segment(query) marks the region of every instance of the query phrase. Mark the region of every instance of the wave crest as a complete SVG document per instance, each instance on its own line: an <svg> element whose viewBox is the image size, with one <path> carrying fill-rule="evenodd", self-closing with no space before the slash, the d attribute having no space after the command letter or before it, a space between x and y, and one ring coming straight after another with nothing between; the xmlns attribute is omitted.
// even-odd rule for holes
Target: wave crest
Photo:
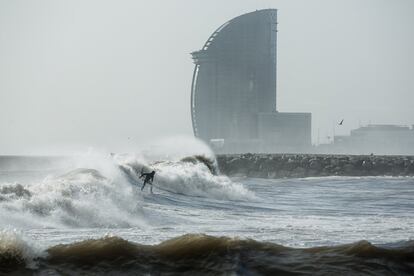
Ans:
<svg viewBox="0 0 414 276"><path fill-rule="evenodd" d="M21 235L15 231L2 229L4 230L0 230L0 273L4 273L11 269L14 270L18 270L22 268L36 268L34 261L37 257L42 256L39 250L34 248L33 246L23 239Z"/></svg>
<svg viewBox="0 0 414 276"><path fill-rule="evenodd" d="M298 249L286 247L277 244L225 237L216 237L199 234L188 234L168 240L156 245L143 245L128 241L118 237L107 236L100 239L87 240L70 244L53 246L47 250L47 257L41 256L37 260L41 269L35 268L30 271L37 271L55 269L60 273L78 273L82 274L95 273L157 273L174 274L178 273L195 274L266 274L290 274L323 275L335 273L348 274L358 274L362 271L372 274L409 274L414 266L414 242L407 242L391 248L376 246L364 241L346 245L318 247L305 249ZM8 266L10 272L24 263L12 263L13 267Z"/></svg>
<svg viewBox="0 0 414 276"><path fill-rule="evenodd" d="M155 192L159 189L177 194L206 197L222 200L247 200L255 198L253 193L247 189L241 184L232 182L229 178L215 174L218 170L214 159L196 155L182 158L176 161L155 161L148 163L144 160L129 156L113 156L107 159L95 161L96 165L92 162L84 162L85 167L73 169L57 176L48 176L43 181L25 184L15 183L1 184L0 189L0 221L4 225L22 228L50 227L55 228L68 227L146 227L147 222L152 220L143 212L144 200L141 192L136 186L142 186L142 181L139 177L141 172L154 169L157 173L154 180Z"/></svg>
<svg viewBox="0 0 414 276"><path fill-rule="evenodd" d="M141 197L138 192L129 185L120 181L106 178L99 171L92 169L76 169L56 177L51 176L38 183L23 185L17 183L4 185L0 190L1 206L0 220L5 225L10 225L22 227L59 227L63 226L82 227L122 227L141 226L145 224L141 218L141 208L139 204Z"/></svg>
<svg viewBox="0 0 414 276"><path fill-rule="evenodd" d="M213 198L223 200L248 200L256 198L254 193L245 188L242 184L231 181L227 176L217 175L218 169L214 160L201 156L189 156L176 161L156 161L150 164L134 159L119 162L120 168L126 175L129 180L136 184L140 184L139 175L143 172L147 172L152 170L156 171L154 182L154 187L170 192L175 193L193 196L197 196Z"/></svg>

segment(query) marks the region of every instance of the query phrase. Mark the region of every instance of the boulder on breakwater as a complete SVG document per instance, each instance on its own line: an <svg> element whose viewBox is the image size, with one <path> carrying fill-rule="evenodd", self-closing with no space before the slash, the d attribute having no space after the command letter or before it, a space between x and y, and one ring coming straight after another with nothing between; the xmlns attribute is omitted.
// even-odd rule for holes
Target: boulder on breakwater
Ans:
<svg viewBox="0 0 414 276"><path fill-rule="evenodd" d="M230 176L241 176L263 178L300 178L305 177L336 176L414 176L414 156L386 156L364 155L325 155L303 154L223 154L217 156L218 165L221 173Z"/></svg>

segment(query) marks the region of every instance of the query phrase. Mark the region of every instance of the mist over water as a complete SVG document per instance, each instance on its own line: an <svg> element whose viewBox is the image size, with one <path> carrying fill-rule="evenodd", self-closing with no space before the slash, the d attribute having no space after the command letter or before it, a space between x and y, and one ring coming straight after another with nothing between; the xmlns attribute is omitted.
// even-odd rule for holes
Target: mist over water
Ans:
<svg viewBox="0 0 414 276"><path fill-rule="evenodd" d="M412 74L414 59L414 0L378 1L284 0L280 1L246 0L174 1L53 0L31 1L0 1L0 275L362 275L414 275L414 177L386 177L381 175L414 175L414 160L407 155L414 155L414 81ZM278 9L277 20L256 30L259 21L240 27L240 41L232 30L222 48L214 48L224 29L215 29L235 17L263 9ZM206 144L193 138L203 126L195 109L212 90L216 91L212 103L204 107L221 106L225 112L207 111L204 119L224 128L223 135L209 127L205 140L218 153L250 153L238 157L227 155L220 169L215 154ZM283 119L278 128L276 118L306 112L306 125ZM154 182L142 189L142 173L156 171ZM257 47L261 31L270 30L273 38L262 40L266 48ZM205 94L190 95L197 85L207 83ZM295 140L306 137L306 147L288 145ZM248 49L248 40L252 40L252 50L238 55L237 47ZM240 106L240 117L230 109ZM374 175L378 176L353 177L337 175ZM248 136L253 146L249 148L244 140ZM253 106L260 102L267 108L259 109ZM230 138L240 139L232 148ZM259 94L260 90L271 97L264 99ZM345 154L330 157L322 154ZM296 128L307 132L290 132Z"/></svg>
<svg viewBox="0 0 414 276"><path fill-rule="evenodd" d="M54 263L54 272L76 271L83 273L101 271L96 261L106 263L114 271L125 264L130 274L139 271L161 271L172 273L181 267L170 267L172 255L178 264L189 267L187 271L213 273L220 271L240 273L243 269L260 274L257 269L264 269L262 273L276 273L272 264L284 261L277 252L281 250L291 258L292 266L284 267L282 271L299 271L294 263L314 262L318 256L335 252L337 259L344 258L357 267L370 265L349 252L372 252L368 258L380 258L385 272L390 269L390 261L403 271L412 265L413 255L412 240L414 236L414 206L411 200L414 196L414 181L412 177L335 177L269 180L250 178L229 178L219 174L214 154L200 142L187 142L183 152L177 147L178 141L174 139L133 154L118 154L92 151L85 154L65 158L59 157L43 158L29 157L2 157L0 175L0 262L7 262L9 271L19 270L41 271L40 267L49 267ZM148 184L142 192L140 174L155 169L154 194L150 194ZM394 253L386 251L389 246L405 257L389 260ZM234 258L244 258L249 265L244 269ZM219 266L219 271L211 270L212 263ZM327 251L315 247L327 246ZM292 247L305 249L296 252ZM308 267L307 273L316 272ZM354 256L350 260L347 254ZM340 266L332 269L344 269ZM262 258L255 258L260 253Z"/></svg>
<svg viewBox="0 0 414 276"><path fill-rule="evenodd" d="M27 184L22 184L17 181L10 182L10 174L16 175L16 171L1 173L9 180L2 182L0 189L0 203L4 210L0 215L2 223L24 227L57 227L61 226L78 227L138 227L146 224L145 220L140 213L144 201L143 196L139 189L143 183L139 177L141 173L153 170L157 172L155 185L157 189L190 196L200 196L223 199L238 199L254 197L241 184L233 183L228 177L214 175L207 165L195 159L181 161L190 149L191 145L181 152L168 141L160 144L152 155L145 151L137 154L120 154L92 152L82 155L67 158L67 169L62 164L54 170L50 167L45 172L46 176L40 180L38 176L34 182L30 177L31 173L38 175L39 171L21 173L22 181ZM208 151L201 151L212 166L216 166L214 156ZM202 144L192 141L195 145L192 151L197 153L199 149L204 150Z"/></svg>

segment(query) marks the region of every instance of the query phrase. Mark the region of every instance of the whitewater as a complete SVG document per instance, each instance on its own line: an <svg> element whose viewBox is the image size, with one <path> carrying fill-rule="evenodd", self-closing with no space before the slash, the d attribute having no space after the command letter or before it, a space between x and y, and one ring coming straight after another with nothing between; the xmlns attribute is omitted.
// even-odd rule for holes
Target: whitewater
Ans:
<svg viewBox="0 0 414 276"><path fill-rule="evenodd" d="M337 254L337 259L354 251L373 255L376 260L384 258L384 267L375 267L381 272L395 271L399 274L407 273L413 268L414 210L414 179L409 177L330 177L274 180L247 178L231 178L221 175L211 151L202 154L182 155L90 153L48 163L53 165L33 170L9 166L0 170L0 273L19 270L31 273L46 271L58 274L78 269L83 273L155 273L161 270L167 274L193 271L216 274L267 274L279 271L293 273L316 274L315 267L322 267L320 262L306 267L275 265L284 256L303 264L311 254ZM148 185L142 192L139 174L155 169L154 194L150 194ZM83 261L92 255L108 264L109 270L87 270ZM182 256L182 267L171 267L171 256ZM351 273L354 267L361 267L360 260L352 259L347 267ZM257 256L259 251L262 256L260 265L252 256ZM387 259L395 254L403 256L401 260ZM128 264L129 268L122 272L118 268ZM325 274L336 270L334 266L326 270ZM113 264L120 256L126 260ZM397 263L390 267L389 262ZM397 250L390 253L385 250Z"/></svg>

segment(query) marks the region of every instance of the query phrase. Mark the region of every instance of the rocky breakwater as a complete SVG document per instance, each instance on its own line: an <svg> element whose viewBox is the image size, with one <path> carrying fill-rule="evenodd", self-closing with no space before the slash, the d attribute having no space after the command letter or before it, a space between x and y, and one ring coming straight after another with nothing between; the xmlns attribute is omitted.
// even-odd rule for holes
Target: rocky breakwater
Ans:
<svg viewBox="0 0 414 276"><path fill-rule="evenodd" d="M230 154L226 155L218 155L217 160L221 173L230 176L240 176L264 178L299 178L304 177L337 176L414 176L414 156L385 156L363 155L323 155L301 154Z"/></svg>

